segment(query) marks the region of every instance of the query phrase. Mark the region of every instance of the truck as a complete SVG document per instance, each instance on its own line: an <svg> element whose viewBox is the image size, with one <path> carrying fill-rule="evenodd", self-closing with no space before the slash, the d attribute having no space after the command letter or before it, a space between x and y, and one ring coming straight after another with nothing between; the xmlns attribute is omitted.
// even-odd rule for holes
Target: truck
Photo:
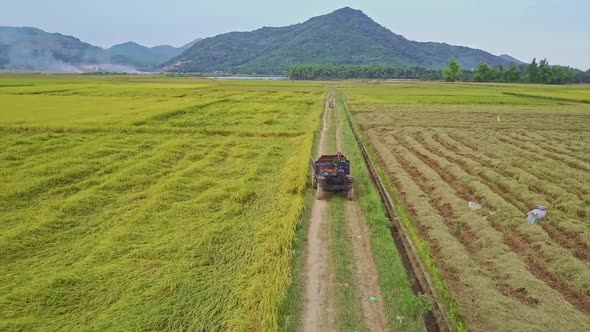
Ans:
<svg viewBox="0 0 590 332"><path fill-rule="evenodd" d="M341 192L345 193L348 200L352 200L354 197L354 191L353 178L350 173L350 161L346 160L341 166L336 166L333 162L337 155L321 155L317 160L311 159L312 165L312 171L311 178L313 187L316 191L316 199L321 200L325 198L327 192Z"/></svg>

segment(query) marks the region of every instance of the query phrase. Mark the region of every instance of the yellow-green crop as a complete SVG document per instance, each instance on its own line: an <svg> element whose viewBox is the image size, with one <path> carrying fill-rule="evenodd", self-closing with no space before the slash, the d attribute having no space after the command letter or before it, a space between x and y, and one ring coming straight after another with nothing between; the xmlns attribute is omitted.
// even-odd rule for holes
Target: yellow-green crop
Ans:
<svg viewBox="0 0 590 332"><path fill-rule="evenodd" d="M313 85L161 79L156 77L101 78L50 76L19 76L0 79L0 252L0 330L182 330L207 331L276 330L278 309L289 282L291 245L302 208L313 136L318 127L324 90Z"/></svg>

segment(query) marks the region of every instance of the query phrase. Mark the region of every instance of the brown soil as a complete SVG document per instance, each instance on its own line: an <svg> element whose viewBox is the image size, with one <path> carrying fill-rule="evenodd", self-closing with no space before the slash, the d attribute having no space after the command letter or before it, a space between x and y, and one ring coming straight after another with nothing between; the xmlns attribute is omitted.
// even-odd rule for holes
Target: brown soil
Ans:
<svg viewBox="0 0 590 332"><path fill-rule="evenodd" d="M335 331L334 317L335 312L333 292L333 281L330 261L329 216L329 207L327 201L323 200L315 200L312 209L306 249L305 276L305 298L302 323L302 331Z"/></svg>
<svg viewBox="0 0 590 332"><path fill-rule="evenodd" d="M590 246L582 239L580 235L566 230L558 226L549 223L545 223L541 225L547 233L552 240L558 243L563 247L568 249L578 258L586 262L590 262Z"/></svg>
<svg viewBox="0 0 590 332"><path fill-rule="evenodd" d="M496 286L504 295L510 297L515 298L525 305L533 307L537 306L539 304L539 300L529 295L527 289L522 287L516 289L509 285L505 283L498 283Z"/></svg>

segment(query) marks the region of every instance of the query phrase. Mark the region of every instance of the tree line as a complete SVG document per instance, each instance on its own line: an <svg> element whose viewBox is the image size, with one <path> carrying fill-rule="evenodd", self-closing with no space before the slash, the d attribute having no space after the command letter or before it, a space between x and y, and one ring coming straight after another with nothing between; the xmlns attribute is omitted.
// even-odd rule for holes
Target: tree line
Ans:
<svg viewBox="0 0 590 332"><path fill-rule="evenodd" d="M462 69L459 62L453 59L445 69L429 69L421 67L399 67L380 65L296 65L289 68L286 75L291 79L298 80L361 79L406 79L460 81L487 82L522 83L558 84L575 83L590 83L590 70L584 71L569 67L559 66L551 66L545 58L538 62L534 58L531 63L518 65L513 63L508 66L490 66L483 63L473 70Z"/></svg>
<svg viewBox="0 0 590 332"><path fill-rule="evenodd" d="M290 79L299 80L344 79L411 79L434 80L442 80L442 72L439 70L420 67L398 67L382 65L324 65L310 64L308 65L294 65L287 70L287 75Z"/></svg>

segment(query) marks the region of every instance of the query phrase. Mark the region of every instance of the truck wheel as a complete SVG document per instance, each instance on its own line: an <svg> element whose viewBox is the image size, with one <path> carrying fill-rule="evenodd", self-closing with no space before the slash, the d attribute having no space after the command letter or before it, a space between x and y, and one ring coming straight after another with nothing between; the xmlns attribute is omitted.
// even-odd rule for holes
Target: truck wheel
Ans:
<svg viewBox="0 0 590 332"><path fill-rule="evenodd" d="M322 200L324 197L324 191L322 187L318 185L317 187L316 194L316 199L318 200Z"/></svg>
<svg viewBox="0 0 590 332"><path fill-rule="evenodd" d="M347 199L350 201L354 199L354 187L351 187L347 192Z"/></svg>

